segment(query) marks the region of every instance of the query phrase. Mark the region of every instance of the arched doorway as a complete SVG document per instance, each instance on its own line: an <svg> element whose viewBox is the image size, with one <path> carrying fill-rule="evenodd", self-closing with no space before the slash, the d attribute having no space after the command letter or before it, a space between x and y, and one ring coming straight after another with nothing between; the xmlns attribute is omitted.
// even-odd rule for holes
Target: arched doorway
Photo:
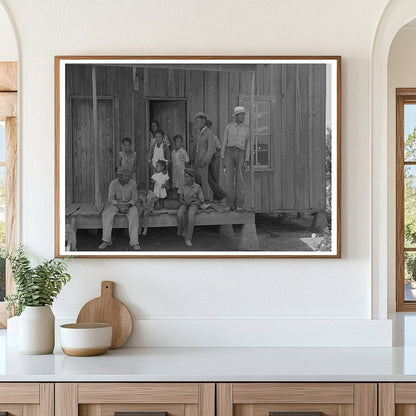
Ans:
<svg viewBox="0 0 416 416"><path fill-rule="evenodd" d="M381 18L374 38L371 61L371 99L372 175L372 234L371 238L372 272L372 317L378 319L386 319L388 310L386 299L394 293L395 259L395 166L394 156L389 151L393 138L389 137L388 121L390 117L388 101L389 94L388 87L388 61L389 53L394 37L401 28L416 17L416 3L412 0L399 0L388 4Z"/></svg>

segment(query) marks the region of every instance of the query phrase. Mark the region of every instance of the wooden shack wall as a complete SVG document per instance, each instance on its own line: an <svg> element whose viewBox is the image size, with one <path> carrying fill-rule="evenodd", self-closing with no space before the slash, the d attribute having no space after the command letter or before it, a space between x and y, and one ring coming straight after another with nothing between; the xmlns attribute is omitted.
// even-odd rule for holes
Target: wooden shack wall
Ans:
<svg viewBox="0 0 416 416"><path fill-rule="evenodd" d="M259 212L325 210L325 107L326 69L325 65L310 64L266 65L257 65L255 92L256 96L268 96L271 100L271 167L267 170L257 170L254 175L254 209ZM241 103L241 97L251 94L250 73L224 72L139 67L135 70L139 89L133 89L133 69L128 67L98 66L97 71L97 96L118 96L118 119L116 125L114 156L120 149L120 140L126 136L132 137L134 148L138 154L137 181L146 180L147 171L147 124L146 101L147 97L160 98L187 98L188 112L188 139L190 146L196 134L193 124L193 117L199 111L205 111L213 123L213 132L221 139L226 124L230 121L233 107ZM91 65L70 65L67 71L67 99L72 95L92 95ZM251 209L251 193L250 174L246 171L246 208ZM68 170L73 164L70 153L67 160ZM68 195L72 195L71 190L67 188Z"/></svg>

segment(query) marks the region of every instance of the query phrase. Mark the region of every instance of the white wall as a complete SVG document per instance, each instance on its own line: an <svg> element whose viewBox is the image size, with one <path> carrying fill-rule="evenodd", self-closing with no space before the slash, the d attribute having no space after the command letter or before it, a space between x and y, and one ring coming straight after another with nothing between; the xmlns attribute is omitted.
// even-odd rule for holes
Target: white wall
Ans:
<svg viewBox="0 0 416 416"><path fill-rule="evenodd" d="M396 185L395 181L396 155L396 97L395 92L397 88L411 87L416 88L416 26L403 27L396 35L391 46L388 63L388 157L387 168L389 181L388 183L389 203L388 210L389 218L388 222L389 226L388 233L389 249L388 278L388 308L389 312L394 312L396 307L395 297L396 293L396 284L395 275L396 271L395 252L396 247L395 242L395 235L396 231L395 222L395 201Z"/></svg>
<svg viewBox="0 0 416 416"><path fill-rule="evenodd" d="M22 176L20 193L22 202L21 239L37 256L53 257L54 235L54 120L53 55L99 55L200 54L341 55L343 59L342 168L342 259L206 260L72 259L72 280L55 303L54 311L59 318L71 320L87 300L98 295L100 280L109 279L117 282L117 296L127 304L137 320L137 329L130 345L387 345L391 343L390 323L386 319L386 298L378 299L377 320L372 320L371 231L370 62L371 47L376 27L387 0L300 0L293 2L282 0L211 0L206 8L203 3L190 0L125 0L117 2L110 0L58 0L0 0L9 7L21 40L21 148Z"/></svg>
<svg viewBox="0 0 416 416"><path fill-rule="evenodd" d="M18 59L17 45L11 22L4 8L0 6L0 61L17 61Z"/></svg>

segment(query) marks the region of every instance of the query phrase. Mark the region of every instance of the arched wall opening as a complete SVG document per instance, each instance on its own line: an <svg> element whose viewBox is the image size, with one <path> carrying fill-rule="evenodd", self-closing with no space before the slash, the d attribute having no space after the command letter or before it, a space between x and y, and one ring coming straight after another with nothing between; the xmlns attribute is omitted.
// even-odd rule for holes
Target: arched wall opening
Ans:
<svg viewBox="0 0 416 416"><path fill-rule="evenodd" d="M399 70L393 78L392 71L393 59L397 59L395 52L395 38L399 39L408 28L402 29L416 17L416 5L413 0L399 0L388 4L380 20L373 42L371 69L371 111L372 121L371 126L372 148L371 168L372 174L372 246L371 250L372 266L372 317L378 319L384 319L388 313L395 312L396 308L395 298L396 294L395 288L396 246L395 242L396 234L395 220L396 216L395 194L396 190L395 182L396 178L395 169L395 88L404 85L399 85L395 76L399 76ZM408 83L408 79L403 78L400 84ZM390 49L392 52L392 59L389 63ZM416 86L416 79L413 86Z"/></svg>

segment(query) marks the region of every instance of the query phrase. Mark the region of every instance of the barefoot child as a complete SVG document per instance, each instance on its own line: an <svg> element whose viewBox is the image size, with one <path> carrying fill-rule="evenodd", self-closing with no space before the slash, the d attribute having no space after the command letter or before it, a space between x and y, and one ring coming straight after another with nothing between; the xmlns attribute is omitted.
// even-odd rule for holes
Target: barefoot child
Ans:
<svg viewBox="0 0 416 416"><path fill-rule="evenodd" d="M138 187L138 197L139 219L139 225L140 223L139 231L139 235L147 236L148 221L148 217L154 210L154 206L157 198L153 192L154 191L148 190L145 183L141 183ZM143 228L143 231L140 230Z"/></svg>
<svg viewBox="0 0 416 416"><path fill-rule="evenodd" d="M177 212L177 217L178 229L177 234L184 237L186 246L192 246L192 239L196 214L199 208L204 201L204 196L200 185L195 182L195 174L194 170L185 168L185 187L178 189L179 199L179 203L180 205Z"/></svg>
<svg viewBox="0 0 416 416"><path fill-rule="evenodd" d="M150 177L154 187L153 192L157 198L156 204L158 209L164 209L164 202L166 198L167 194L167 188L169 180L169 176L167 172L167 162L164 160L159 160L156 164L155 169L155 173Z"/></svg>
<svg viewBox="0 0 416 416"><path fill-rule="evenodd" d="M118 167L125 168L131 172L132 172L132 179L135 180L136 162L136 153L132 149L132 140L128 137L124 137L122 140L122 151L119 152L119 158Z"/></svg>
<svg viewBox="0 0 416 416"><path fill-rule="evenodd" d="M171 154L172 168L172 187L177 189L182 188L185 184L185 175L184 177L185 169L185 164L189 162L189 158L187 153L183 146L183 137L180 135L175 135L173 139L174 147Z"/></svg>

